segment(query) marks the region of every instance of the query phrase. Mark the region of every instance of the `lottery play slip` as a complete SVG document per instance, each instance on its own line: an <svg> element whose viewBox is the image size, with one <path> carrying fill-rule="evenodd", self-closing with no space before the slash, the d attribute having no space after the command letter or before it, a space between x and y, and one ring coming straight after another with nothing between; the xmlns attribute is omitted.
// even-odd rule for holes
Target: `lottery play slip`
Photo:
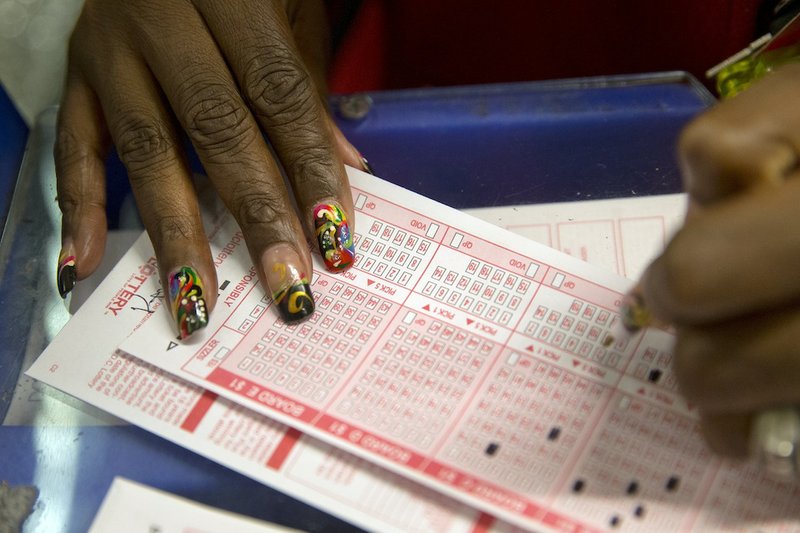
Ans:
<svg viewBox="0 0 800 533"><path fill-rule="evenodd" d="M697 415L679 395L671 369L671 333L652 328L630 337L619 335L619 304L631 281L360 172L349 170L357 214L355 267L336 275L325 271L317 255L312 286L317 306L309 320L291 326L283 322L260 286L238 227L224 215L209 230L220 283L218 302L207 328L186 341L178 341L160 294L151 248L143 236L29 371L30 375L361 526L377 530L478 531L513 529L571 531L641 531L786 530L800 527L800 485L769 480L751 465L725 462L711 455L699 436ZM87 328L102 328L103 340L90 350L83 339Z"/></svg>

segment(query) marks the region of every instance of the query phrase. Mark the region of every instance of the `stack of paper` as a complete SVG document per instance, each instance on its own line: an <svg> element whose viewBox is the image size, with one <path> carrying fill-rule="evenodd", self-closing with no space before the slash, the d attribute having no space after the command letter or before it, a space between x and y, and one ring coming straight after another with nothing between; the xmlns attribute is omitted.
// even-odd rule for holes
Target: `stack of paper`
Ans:
<svg viewBox="0 0 800 533"><path fill-rule="evenodd" d="M738 528L766 530L800 526L797 508L800 486L773 482L748 465L725 464L711 455L699 437L697 416L679 395L670 369L672 334L658 329L608 340L619 319L618 306L631 281L580 259L596 258L634 278L647 261L635 247L657 251L682 213L680 197L665 198L666 212L625 213L623 205L611 202L600 219L539 222L523 216L522 225L549 243L568 250L575 258L361 173L349 170L357 214L356 267L339 274L326 273L318 260L313 287L318 308L309 321L295 325L283 324L260 286L235 223L223 214L209 231L220 282L218 303L207 328L186 342L178 341L162 299L152 248L143 235L30 370L28 374L245 474L365 528L386 531L567 530L711 531ZM84 332L91 330L100 336L89 346Z"/></svg>

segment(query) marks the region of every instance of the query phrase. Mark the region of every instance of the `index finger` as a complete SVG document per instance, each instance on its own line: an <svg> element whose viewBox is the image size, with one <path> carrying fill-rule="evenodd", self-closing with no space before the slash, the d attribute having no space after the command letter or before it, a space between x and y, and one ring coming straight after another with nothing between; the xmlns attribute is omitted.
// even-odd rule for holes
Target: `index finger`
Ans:
<svg viewBox="0 0 800 533"><path fill-rule="evenodd" d="M693 205L705 206L754 187L778 185L796 171L800 165L800 107L791 104L797 99L797 87L800 82L800 67L789 66L779 70L732 99L717 105L694 119L682 132L679 142L679 159L685 188Z"/></svg>
<svg viewBox="0 0 800 533"><path fill-rule="evenodd" d="M760 189L749 194L737 196L706 208L695 216L677 233L662 255L651 264L640 282L646 304L656 317L671 323L696 325L715 322L784 305L800 298L800 278L795 267L800 263L800 216L796 215L800 199L800 180L792 179L777 188Z"/></svg>

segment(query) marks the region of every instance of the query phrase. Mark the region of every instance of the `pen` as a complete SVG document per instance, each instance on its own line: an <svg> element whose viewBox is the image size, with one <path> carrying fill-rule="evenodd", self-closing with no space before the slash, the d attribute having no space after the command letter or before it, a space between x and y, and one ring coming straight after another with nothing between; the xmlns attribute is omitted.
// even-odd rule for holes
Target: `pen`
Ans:
<svg viewBox="0 0 800 533"><path fill-rule="evenodd" d="M790 481L800 478L800 411L795 407L786 406L767 409L755 415L750 431L750 454L764 469L769 476L780 481ZM621 322L627 334L633 335L641 330L654 324L654 318L646 306L643 297L637 287L624 297L621 309Z"/></svg>
<svg viewBox="0 0 800 533"><path fill-rule="evenodd" d="M774 35L768 33L755 40L746 47L707 71L706 77L715 81L716 88L721 98L725 99L730 98L743 91L754 82L773 71L777 68L788 63L800 61L800 15L796 15Z"/></svg>

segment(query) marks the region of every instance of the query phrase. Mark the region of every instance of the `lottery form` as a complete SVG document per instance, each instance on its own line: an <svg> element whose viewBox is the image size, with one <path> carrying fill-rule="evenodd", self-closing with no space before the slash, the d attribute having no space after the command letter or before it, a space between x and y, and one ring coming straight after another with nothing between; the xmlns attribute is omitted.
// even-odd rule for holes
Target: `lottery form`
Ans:
<svg viewBox="0 0 800 533"><path fill-rule="evenodd" d="M258 285L246 251L232 222L219 230L230 239L214 251L223 288L212 321L203 333L186 343L176 342L166 312L152 314L120 349L195 384L467 504L524 528L578 531L601 530L726 530L744 523L760 528L800 527L796 506L800 488L764 479L753 467L723 463L709 454L699 435L697 417L678 394L670 367L672 334L652 328L631 338L608 338L617 323L620 299L631 283L616 275L461 214L419 196L356 171L349 173L358 214L356 267L334 276L317 267L313 286L318 309L308 322L289 326L281 321Z"/></svg>
<svg viewBox="0 0 800 533"><path fill-rule="evenodd" d="M471 508L306 435L178 378L140 360L116 351L117 345L160 306L162 296L152 247L147 236L143 234L28 371L28 375L230 468L365 529L374 531L403 532L407 531L461 533L479 530L512 531L509 526ZM213 224L208 234L221 239L219 224Z"/></svg>
<svg viewBox="0 0 800 533"><path fill-rule="evenodd" d="M659 254L684 218L687 198L685 194L672 194L644 197L596 200L535 205L507 206L469 209L464 212L548 246L634 280L641 276L650 260Z"/></svg>

